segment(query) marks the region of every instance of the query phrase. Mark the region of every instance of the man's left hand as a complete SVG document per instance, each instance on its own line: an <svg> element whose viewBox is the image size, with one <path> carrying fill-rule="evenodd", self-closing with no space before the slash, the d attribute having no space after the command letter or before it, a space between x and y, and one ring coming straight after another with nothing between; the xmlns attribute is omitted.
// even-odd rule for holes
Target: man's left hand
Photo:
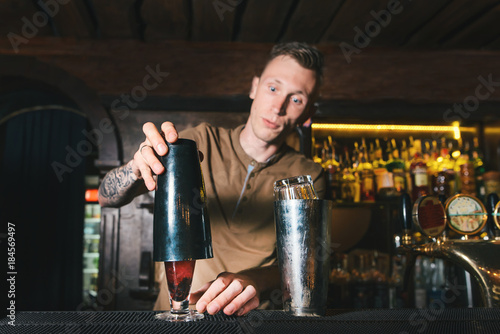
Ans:
<svg viewBox="0 0 500 334"><path fill-rule="evenodd" d="M259 297L260 293L255 282L248 276L244 274L238 274L222 272L215 281L208 283L198 290L192 293L190 299L191 302L196 302L196 308L199 313L207 312L212 315L217 313L222 310L227 315L231 315L235 314L241 316L258 307L260 302Z"/></svg>

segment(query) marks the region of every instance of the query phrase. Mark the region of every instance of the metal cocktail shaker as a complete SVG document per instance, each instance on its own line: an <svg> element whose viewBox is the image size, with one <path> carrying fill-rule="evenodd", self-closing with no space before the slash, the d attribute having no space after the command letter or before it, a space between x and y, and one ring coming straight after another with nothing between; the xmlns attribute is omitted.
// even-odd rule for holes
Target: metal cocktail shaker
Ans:
<svg viewBox="0 0 500 334"><path fill-rule="evenodd" d="M278 253L278 260L282 278L283 302L285 312L298 316L325 316L329 273L329 257L331 253L330 242L330 227L332 219L333 201L310 199L293 199L291 200L279 200L274 202L274 206Z"/></svg>
<svg viewBox="0 0 500 334"><path fill-rule="evenodd" d="M158 175L157 182L157 189L155 194L154 215L154 243L153 247L154 261L180 261L213 258L210 226L207 207L206 196L197 147L194 141L186 139L179 139L174 143L167 143L169 149L168 154L159 158L167 170L162 174Z"/></svg>

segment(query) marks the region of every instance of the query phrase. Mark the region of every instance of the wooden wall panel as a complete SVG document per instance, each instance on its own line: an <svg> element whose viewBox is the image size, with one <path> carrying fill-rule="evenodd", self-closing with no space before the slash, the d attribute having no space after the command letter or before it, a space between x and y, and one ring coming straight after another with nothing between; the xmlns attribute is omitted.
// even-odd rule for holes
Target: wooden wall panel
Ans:
<svg viewBox="0 0 500 334"><path fill-rule="evenodd" d="M146 92L148 96L215 97L247 96L252 77L264 63L273 44L172 42L166 43L143 43L132 40L97 41L79 41L41 38L35 39L21 49L20 54L33 56L44 62L58 67L84 81L100 95L119 96L140 90L151 71L158 71L164 75L158 85ZM353 56L348 64L338 46L319 44L319 48L324 51L326 64L324 85L321 92L323 99L371 102L393 100L420 103L436 102L451 103L462 103L467 99L476 95L476 88L482 84L480 78L493 81L488 88L481 88L481 94L489 93L484 102L500 101L500 53L491 51L405 51L390 49L367 49ZM0 41L0 54L15 54L8 43Z"/></svg>

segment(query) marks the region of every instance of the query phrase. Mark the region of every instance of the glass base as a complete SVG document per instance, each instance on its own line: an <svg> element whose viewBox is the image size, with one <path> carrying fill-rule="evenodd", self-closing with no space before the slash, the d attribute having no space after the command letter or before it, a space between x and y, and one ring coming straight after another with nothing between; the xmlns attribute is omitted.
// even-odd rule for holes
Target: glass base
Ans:
<svg viewBox="0 0 500 334"><path fill-rule="evenodd" d="M188 310L188 312L178 313L173 313L170 311L165 312L156 314L155 317L160 320L162 320L174 322L183 322L196 321L204 318L203 314L199 313L195 310Z"/></svg>

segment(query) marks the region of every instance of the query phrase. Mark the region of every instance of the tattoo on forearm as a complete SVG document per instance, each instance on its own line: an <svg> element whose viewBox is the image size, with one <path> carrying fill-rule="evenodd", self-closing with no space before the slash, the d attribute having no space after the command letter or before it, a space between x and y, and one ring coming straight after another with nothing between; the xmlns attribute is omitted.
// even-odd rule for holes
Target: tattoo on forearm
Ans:
<svg viewBox="0 0 500 334"><path fill-rule="evenodd" d="M106 202L101 204L110 206L121 205L128 203L135 197L137 188L140 184L136 176L133 172L131 167L128 164L111 171L105 176L102 183L99 188L99 193L101 200Z"/></svg>

